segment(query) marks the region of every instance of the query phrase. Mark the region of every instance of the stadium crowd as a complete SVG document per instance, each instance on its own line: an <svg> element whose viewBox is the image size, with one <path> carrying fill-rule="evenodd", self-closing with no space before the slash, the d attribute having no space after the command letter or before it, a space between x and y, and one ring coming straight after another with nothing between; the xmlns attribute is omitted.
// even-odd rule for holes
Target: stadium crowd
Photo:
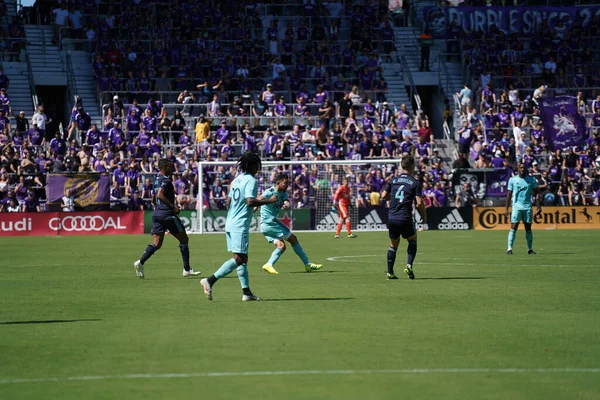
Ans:
<svg viewBox="0 0 600 400"><path fill-rule="evenodd" d="M600 99L587 103L581 92L581 112L588 114L592 134L585 147L550 154L546 149L536 101L555 87L566 88L559 79L549 80L547 70L537 90L529 91L515 71L504 90L498 91L496 83L509 77L504 70L498 79L498 65L520 65L515 59L502 57L518 52L519 61L530 57L528 49L512 47L488 51L499 43L497 35L454 37L449 26L449 44L458 39L472 78L457 96L463 107L456 117L463 121L458 133L459 154L457 160L442 160L436 148L428 116L420 110L416 113L386 102L387 85L382 78L381 60L393 51L393 28L383 1L345 2L351 6L340 10L338 2L304 2L294 9L270 7L271 18L265 27L256 6L227 7L221 2L207 0L201 3L170 1L168 14L158 12L161 3L155 1L100 3L101 12L91 17L88 3L62 3L52 14L80 11L81 22L68 17L57 31L57 39L86 37L95 53L93 75L105 102L102 121L92 121L79 98L74 103L70 124L63 134L48 132L42 105L29 121L21 112L11 127L9 90L2 91L0 186L1 210L42 211L46 172L106 172L112 174L111 204L114 209L148 209L159 157L171 158L177 167L174 181L181 209L222 208L234 170L216 163L234 159L244 151L259 151L265 159L305 161L303 165L291 169L294 207L313 207L319 189L334 191L345 176L356 186L356 207L376 205L385 182L398 172L383 160L413 153L419 162L417 171L428 206L483 204L484 196L452 181L452 171L466 168L511 168L522 159L560 204L591 204L600 200L600 177L596 167L599 151ZM310 160L353 160L374 159L373 164L362 167L314 167ZM199 161L215 161L215 168L205 168L202 197L198 193L198 165ZM266 171L261 177L262 188L271 184L272 174ZM1 75L0 86L8 90L8 78ZM567 66L579 60L573 54Z"/></svg>

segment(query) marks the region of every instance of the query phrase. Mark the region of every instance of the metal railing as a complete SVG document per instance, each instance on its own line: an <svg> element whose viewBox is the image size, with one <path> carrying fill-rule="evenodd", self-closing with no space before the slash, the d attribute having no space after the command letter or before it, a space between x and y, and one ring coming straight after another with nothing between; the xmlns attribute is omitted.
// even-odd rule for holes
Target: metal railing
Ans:
<svg viewBox="0 0 600 400"><path fill-rule="evenodd" d="M417 110L420 110L422 106L422 103L415 84L408 64L404 55L401 55L400 60L403 74L405 79L408 79L409 83L409 95L412 102L414 99L415 105Z"/></svg>
<svg viewBox="0 0 600 400"><path fill-rule="evenodd" d="M67 88L69 100L69 105L71 109L74 105L75 101L75 96L79 95L76 83L75 76L72 64L71 54L67 52L65 60L66 61L67 83Z"/></svg>
<svg viewBox="0 0 600 400"><path fill-rule="evenodd" d="M39 103L36 88L34 79L32 69L29 53L26 53L26 59L27 67L28 79L33 107L34 110L37 110L37 107Z"/></svg>

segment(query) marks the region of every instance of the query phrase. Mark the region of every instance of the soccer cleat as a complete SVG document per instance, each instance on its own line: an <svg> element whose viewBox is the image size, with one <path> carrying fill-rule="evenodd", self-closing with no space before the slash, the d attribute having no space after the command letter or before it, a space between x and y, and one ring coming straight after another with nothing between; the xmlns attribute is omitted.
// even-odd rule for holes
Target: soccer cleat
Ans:
<svg viewBox="0 0 600 400"><path fill-rule="evenodd" d="M335 237L335 239L340 239L340 235L336 234Z"/></svg>
<svg viewBox="0 0 600 400"><path fill-rule="evenodd" d="M278 274L278 272L274 269L273 265L269 264L266 264L262 266L262 270L270 274Z"/></svg>
<svg viewBox="0 0 600 400"><path fill-rule="evenodd" d="M533 255L537 254L536 252L531 249L529 249L528 252L529 255Z"/></svg>
<svg viewBox="0 0 600 400"><path fill-rule="evenodd" d="M387 280L395 280L399 279L396 275L388 273L386 275Z"/></svg>
<svg viewBox="0 0 600 400"><path fill-rule="evenodd" d="M358 235L352 234L348 234L348 238L356 238L357 236Z"/></svg>
<svg viewBox="0 0 600 400"><path fill-rule="evenodd" d="M196 271L192 268L190 268L187 272L184 268L183 273L183 277L196 276L197 276L201 275L201 271Z"/></svg>
<svg viewBox="0 0 600 400"><path fill-rule="evenodd" d="M208 300L212 300L212 288L206 278L200 280L200 283L203 288L204 292L208 299Z"/></svg>
<svg viewBox="0 0 600 400"><path fill-rule="evenodd" d="M508 249L507 251L507 255L513 255L512 249Z"/></svg>
<svg viewBox="0 0 600 400"><path fill-rule="evenodd" d="M245 295L245 293L242 297L242 301L262 301L263 299L253 294L251 295Z"/></svg>
<svg viewBox="0 0 600 400"><path fill-rule="evenodd" d="M408 276L411 279L415 279L415 277L413 271L412 265L408 264L407 264L405 269L404 271Z"/></svg>
<svg viewBox="0 0 600 400"><path fill-rule="evenodd" d="M323 266L322 264L317 264L311 263L305 265L305 270L308 274L309 273L312 271L320 270Z"/></svg>
<svg viewBox="0 0 600 400"><path fill-rule="evenodd" d="M144 279L144 269L143 265L140 260L136 260L138 261L134 262L134 266L136 273L136 274L140 279Z"/></svg>

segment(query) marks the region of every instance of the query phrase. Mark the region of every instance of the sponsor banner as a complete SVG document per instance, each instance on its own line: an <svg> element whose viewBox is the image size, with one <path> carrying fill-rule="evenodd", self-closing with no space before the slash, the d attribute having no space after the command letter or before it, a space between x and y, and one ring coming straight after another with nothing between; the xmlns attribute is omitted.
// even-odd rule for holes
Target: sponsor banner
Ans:
<svg viewBox="0 0 600 400"><path fill-rule="evenodd" d="M73 195L76 209L85 211L106 210L110 209L110 176L107 174L91 173L77 173L73 174L47 174L46 196L47 200L46 205L46 211L62 211L62 198L67 190L71 191Z"/></svg>
<svg viewBox="0 0 600 400"><path fill-rule="evenodd" d="M0 236L42 236L59 235L64 236L75 235L136 234L141 234L144 230L144 212L77 212L73 213L55 212L33 213L3 213L0 217Z"/></svg>
<svg viewBox="0 0 600 400"><path fill-rule="evenodd" d="M473 229L473 217L471 208L462 208L458 209L449 207L431 207L426 209L428 221L426 225L416 210L413 211L413 218L416 227L418 231L429 230L464 230ZM352 227L353 231L378 231L387 230L388 214L388 209L384 207L379 207L375 208L358 208L358 222L354 223ZM334 212L329 212L331 213L324 217L315 225L315 230L320 231L336 231L339 216Z"/></svg>
<svg viewBox="0 0 600 400"><path fill-rule="evenodd" d="M311 209L295 209L293 210L280 210L278 217L281 222L292 229L299 230L311 230ZM227 214L227 210L208 210L203 212L204 224L204 232L225 232L225 226ZM197 210L182 210L179 215L187 231L199 231L199 222ZM150 233L152 226L152 211L146 211L144 217L144 233ZM250 228L251 233L260 231L260 213L254 213Z"/></svg>
<svg viewBox="0 0 600 400"><path fill-rule="evenodd" d="M542 207L542 214L539 216L535 216L535 207L533 223L535 229L600 229L600 206L587 206L589 207L580 206L576 207L566 206L560 207ZM473 209L474 228L477 230L510 230L510 217L505 217L505 207L477 207Z"/></svg>
<svg viewBox="0 0 600 400"><path fill-rule="evenodd" d="M580 146L584 146L586 139L586 118L579 114L577 104L577 98L570 96L559 96L551 98L543 98L539 101L541 118L543 123L546 141L549 147L553 151L567 147Z"/></svg>
<svg viewBox="0 0 600 400"><path fill-rule="evenodd" d="M430 207L426 209L428 220L428 230L468 230L473 229L473 214L471 208L467 207L463 208L441 207Z"/></svg>
<svg viewBox="0 0 600 400"><path fill-rule="evenodd" d="M600 16L600 6L592 6L581 6L552 7L548 6L532 7L503 7L499 6L487 7L473 7L469 6L451 7L424 7L424 17L427 25L430 29L432 35L437 38L446 38L447 28L455 20L458 27L462 32L489 33L491 28L494 27L504 34L516 34L533 35L546 22L550 29L555 28L560 20L568 28L579 22L584 29L590 25L594 16Z"/></svg>

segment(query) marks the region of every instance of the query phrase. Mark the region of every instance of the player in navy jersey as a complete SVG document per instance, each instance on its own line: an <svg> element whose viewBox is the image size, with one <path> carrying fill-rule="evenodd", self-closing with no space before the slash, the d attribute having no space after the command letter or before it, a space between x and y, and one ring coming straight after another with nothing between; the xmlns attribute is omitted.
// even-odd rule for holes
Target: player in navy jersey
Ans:
<svg viewBox="0 0 600 400"><path fill-rule="evenodd" d="M165 232L168 231L181 242L179 246L183 261L183 277L197 276L202 273L189 267L189 256L188 237L183 224L178 216L180 209L175 202L175 190L171 178L174 170L173 163L167 159L161 159L158 164L160 172L154 183L154 193L152 200L154 207L152 218L152 231L153 243L148 245L142 257L134 263L134 267L139 278L144 279L144 264L155 252L161 248L164 238Z"/></svg>
<svg viewBox="0 0 600 400"><path fill-rule="evenodd" d="M401 165L402 167L402 173L388 182L382 194L382 198L390 201L388 220L389 238L391 240L387 255L387 265L388 269L387 276L387 280L398 279L394 273L394 266L397 250L401 236L408 241L408 245L407 252L408 253L406 269L404 270L410 279L414 279L413 266L417 251L417 234L414 223L413 216L413 203L416 202L416 207L423 221L423 225L427 223L427 218L421 192L421 185L412 175L415 168L415 159L411 156L407 156L402 159Z"/></svg>

